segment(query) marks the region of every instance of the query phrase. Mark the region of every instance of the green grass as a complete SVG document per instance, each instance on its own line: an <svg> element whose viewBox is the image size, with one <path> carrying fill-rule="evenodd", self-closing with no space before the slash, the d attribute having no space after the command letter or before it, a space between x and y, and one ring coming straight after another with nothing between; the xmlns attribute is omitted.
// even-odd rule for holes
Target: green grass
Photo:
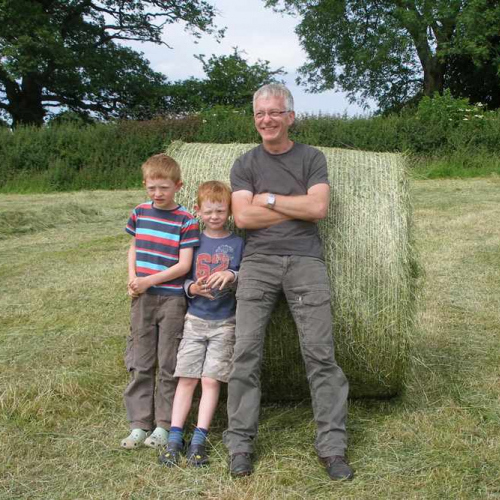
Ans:
<svg viewBox="0 0 500 500"><path fill-rule="evenodd" d="M155 451L145 449L129 452L119 449L119 440L128 433L121 396L128 378L121 360L128 328L128 300L125 289L127 237L122 230L130 209L144 198L140 191L85 192L51 195L0 195L0 212L11 214L0 228L0 455L0 498L11 499L286 499L459 499L500 498L500 364L497 357L500 350L500 181L495 177L485 179L413 181L417 242L426 274L412 349L412 365L404 395L393 401L361 400L351 401L348 426L350 437L349 457L357 473L354 482L343 484L329 481L313 452L314 423L308 402L287 406L269 406L262 409L255 475L236 481L228 476L221 434L226 425L223 407L219 410L210 436L212 466L205 470L165 469L156 464Z"/></svg>
<svg viewBox="0 0 500 500"><path fill-rule="evenodd" d="M500 155L485 152L475 152L473 155L466 151L462 151L451 154L436 155L429 157L415 157L412 163L411 176L416 179L444 179L448 178L461 179L468 179L480 177L489 177L493 175L500 175Z"/></svg>

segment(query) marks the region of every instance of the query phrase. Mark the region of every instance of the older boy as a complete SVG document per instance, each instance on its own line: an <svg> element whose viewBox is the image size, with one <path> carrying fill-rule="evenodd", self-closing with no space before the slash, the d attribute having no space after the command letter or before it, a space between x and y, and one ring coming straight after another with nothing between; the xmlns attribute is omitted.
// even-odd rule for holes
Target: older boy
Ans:
<svg viewBox="0 0 500 500"><path fill-rule="evenodd" d="M234 343L235 317L236 302L233 294L243 250L243 240L226 229L225 225L230 214L231 189L222 182L210 181L199 186L197 204L195 208L204 225L199 247L195 250L192 279L186 281L185 288L189 301L183 336L179 349L175 376L180 377L174 399L171 426L166 450L160 457L160 462L170 467L178 464L181 450L184 446L183 428L192 403L194 390L201 378L202 393L198 413L198 420L187 453L188 464L197 467L208 464L205 441L218 401L221 382L228 382Z"/></svg>
<svg viewBox="0 0 500 500"><path fill-rule="evenodd" d="M326 159L317 149L291 141L287 132L294 121L293 96L284 85L272 84L260 88L254 95L253 103L255 126L262 139L262 144L238 158L231 169L232 203L236 226L247 229L247 241L238 286L237 325L233 366L228 386L228 428L223 437L231 455L230 468L232 476L245 476L253 473L252 455L257 434L260 402L260 375L264 338L267 324L279 295L284 293L297 326L311 394L314 416L317 425L316 450L331 479L351 479L354 474L344 458L347 441L345 424L347 408L348 383L334 356L329 282L316 223L328 215L329 193Z"/></svg>
<svg viewBox="0 0 500 500"><path fill-rule="evenodd" d="M167 432L170 426L172 403L176 385L174 374L178 344L182 334L186 303L183 287L186 275L190 271L194 247L199 245L199 225L193 215L175 201L175 195L182 187L180 167L173 159L163 153L148 158L142 167L144 185L151 201L137 206L129 219L126 230L133 237L128 254L128 293L132 297L131 314L131 334L128 339L125 360L126 366L131 375L131 380L124 393L124 399L131 430L131 434L120 443L123 448L132 449L142 444L152 447L164 446L167 441ZM156 424L154 432L149 434Z"/></svg>

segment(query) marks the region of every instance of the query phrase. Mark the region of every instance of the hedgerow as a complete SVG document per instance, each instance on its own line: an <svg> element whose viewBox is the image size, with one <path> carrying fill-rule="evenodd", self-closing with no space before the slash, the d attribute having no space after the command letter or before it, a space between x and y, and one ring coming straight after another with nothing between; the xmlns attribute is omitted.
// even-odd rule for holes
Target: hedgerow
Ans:
<svg viewBox="0 0 500 500"><path fill-rule="evenodd" d="M122 121L85 125L74 123L54 123L41 128L19 127L13 131L6 127L0 128L0 192L40 192L88 189L115 189L137 187L140 183L139 165L149 156L165 149L173 141L212 143L256 143L259 139L250 113L225 107L217 107L197 114L142 121ZM454 98L447 93L432 99L424 97L416 110L385 116L359 117L345 117L325 115L299 115L291 131L292 138L297 141L320 147L333 147L380 152L404 152L412 156L415 170L428 177L466 177L500 172L500 112L485 112L482 106L468 104L467 100Z"/></svg>

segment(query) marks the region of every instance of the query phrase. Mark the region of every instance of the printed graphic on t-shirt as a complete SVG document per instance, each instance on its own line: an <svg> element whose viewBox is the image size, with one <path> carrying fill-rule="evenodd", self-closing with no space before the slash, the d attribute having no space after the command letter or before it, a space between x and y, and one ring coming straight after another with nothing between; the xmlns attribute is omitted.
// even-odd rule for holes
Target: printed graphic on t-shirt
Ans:
<svg viewBox="0 0 500 500"><path fill-rule="evenodd" d="M206 279L215 273L224 271L228 269L231 261L231 256L226 253L219 252L220 248L217 248L215 254L201 253L196 256L195 270L196 268L196 279ZM211 294L216 300L232 292L227 285L224 289L220 290L212 289ZM233 254L233 248L224 244L225 249L230 249Z"/></svg>

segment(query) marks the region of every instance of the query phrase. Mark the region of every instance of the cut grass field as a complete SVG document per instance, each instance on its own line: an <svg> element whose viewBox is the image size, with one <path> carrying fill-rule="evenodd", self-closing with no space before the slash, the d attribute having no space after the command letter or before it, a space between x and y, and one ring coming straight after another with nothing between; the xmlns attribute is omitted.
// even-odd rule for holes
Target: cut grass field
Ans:
<svg viewBox="0 0 500 500"><path fill-rule="evenodd" d="M128 328L125 256L128 238L122 230L130 209L144 198L140 191L94 192L42 195L0 195L0 282L0 499L228 499L438 499L500 498L500 223L500 178L491 179L412 181L416 238L426 276L421 292L417 329L413 338L411 370L404 395L394 400L352 400L348 425L350 436L349 458L357 473L353 483L332 483L316 460L313 448L314 424L308 403L262 408L255 475L234 481L227 473L227 455L220 438L227 421L221 406L211 433L211 467L201 471L184 468L169 470L157 465L155 451L144 448L130 453L118 447L127 430L121 395L128 378L121 360Z"/></svg>

